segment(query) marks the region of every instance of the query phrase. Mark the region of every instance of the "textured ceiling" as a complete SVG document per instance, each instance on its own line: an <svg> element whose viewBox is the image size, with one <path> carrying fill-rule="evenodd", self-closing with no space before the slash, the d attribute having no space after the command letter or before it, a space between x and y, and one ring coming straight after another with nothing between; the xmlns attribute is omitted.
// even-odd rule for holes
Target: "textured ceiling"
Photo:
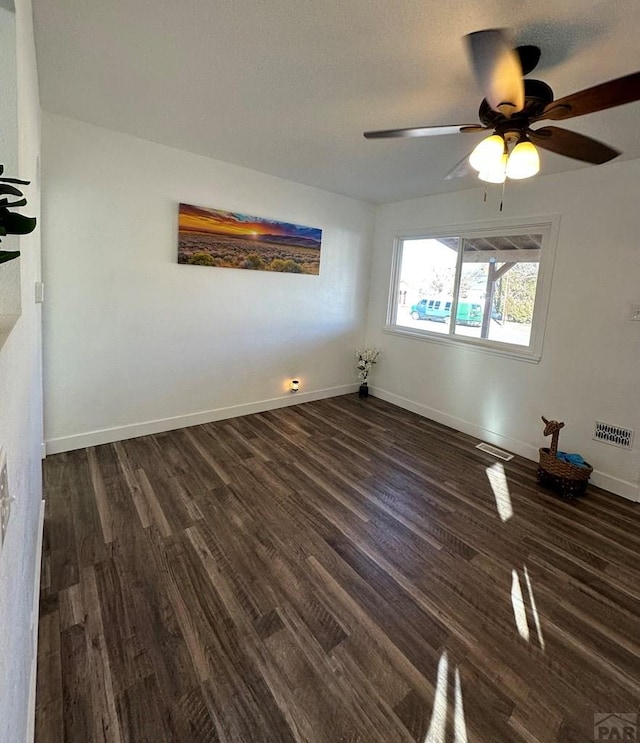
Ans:
<svg viewBox="0 0 640 743"><path fill-rule="evenodd" d="M474 186L472 177L445 182L443 176L482 136L466 134L424 139L366 141L362 131L410 126L476 122L480 95L469 66L461 36L476 29L511 26L519 43L534 43L542 48L542 61L532 76L549 82L557 97L640 69L640 2L633 0L538 0L535 4L524 0L453 0L437 3L419 0L194 0L185 4L167 0L33 0L42 105L44 109L164 144L369 201L387 202ZM623 159L640 157L640 102L565 122L566 127L595 137L623 151ZM544 174L586 166L552 153L542 153Z"/></svg>

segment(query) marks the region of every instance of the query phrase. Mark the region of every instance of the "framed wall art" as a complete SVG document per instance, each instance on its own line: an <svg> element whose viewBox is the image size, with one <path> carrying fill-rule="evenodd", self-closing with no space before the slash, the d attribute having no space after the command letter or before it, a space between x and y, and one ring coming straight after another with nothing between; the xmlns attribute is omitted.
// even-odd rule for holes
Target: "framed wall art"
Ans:
<svg viewBox="0 0 640 743"><path fill-rule="evenodd" d="M178 235L178 263L215 267L319 275L322 234L321 229L247 215L240 213L201 207L180 203L179 208Z"/></svg>

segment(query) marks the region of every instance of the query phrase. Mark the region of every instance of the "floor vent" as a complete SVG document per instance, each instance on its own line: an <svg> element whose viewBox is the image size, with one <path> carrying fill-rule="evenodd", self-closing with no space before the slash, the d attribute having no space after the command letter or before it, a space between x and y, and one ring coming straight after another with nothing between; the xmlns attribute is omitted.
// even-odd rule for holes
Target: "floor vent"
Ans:
<svg viewBox="0 0 640 743"><path fill-rule="evenodd" d="M483 442L479 444L474 447L505 461L509 461L514 458L514 455Z"/></svg>
<svg viewBox="0 0 640 743"><path fill-rule="evenodd" d="M595 430L593 439L599 441L626 449L631 449L632 447L634 434L633 430L623 428L598 421L596 421Z"/></svg>

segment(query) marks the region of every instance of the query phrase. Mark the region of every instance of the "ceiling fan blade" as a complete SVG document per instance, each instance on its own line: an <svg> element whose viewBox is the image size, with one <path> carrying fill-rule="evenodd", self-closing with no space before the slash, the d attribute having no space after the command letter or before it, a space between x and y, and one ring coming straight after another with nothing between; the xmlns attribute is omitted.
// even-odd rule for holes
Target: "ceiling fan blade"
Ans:
<svg viewBox="0 0 640 743"><path fill-rule="evenodd" d="M640 100L640 71L592 87L551 102L535 120L562 120L615 107Z"/></svg>
<svg viewBox="0 0 640 743"><path fill-rule="evenodd" d="M498 111L508 117L524 108L524 88L522 67L518 53L512 47L507 32L503 29L492 29L471 33L466 36L469 51L474 72L487 101L493 110Z"/></svg>
<svg viewBox="0 0 640 743"><path fill-rule="evenodd" d="M460 133L485 131L486 127L478 124L470 125L455 125L433 126L397 129L364 132L364 137L369 139L423 137L432 136L437 136Z"/></svg>
<svg viewBox="0 0 640 743"><path fill-rule="evenodd" d="M469 153L452 168L449 171L444 177L445 180L450 180L463 177L474 174L476 173L469 163L469 157L471 153Z"/></svg>
<svg viewBox="0 0 640 743"><path fill-rule="evenodd" d="M609 161L618 156L620 152L599 141L578 133L557 127L551 126L535 130L529 130L526 135L535 145L553 152L559 154L593 164L601 164Z"/></svg>

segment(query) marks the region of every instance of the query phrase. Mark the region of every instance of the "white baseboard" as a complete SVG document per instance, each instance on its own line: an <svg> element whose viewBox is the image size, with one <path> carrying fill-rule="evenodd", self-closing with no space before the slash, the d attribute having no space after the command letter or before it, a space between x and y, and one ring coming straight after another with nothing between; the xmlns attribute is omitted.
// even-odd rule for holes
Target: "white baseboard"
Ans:
<svg viewBox="0 0 640 743"><path fill-rule="evenodd" d="M172 430L266 411L274 409L355 392L358 388L357 383L307 392L290 393L285 396L201 412L86 432L70 436L50 439L46 441L46 455L53 454Z"/></svg>
<svg viewBox="0 0 640 743"><path fill-rule="evenodd" d="M637 484L616 477L607 473L600 471L594 469L589 481L599 487L623 498L636 502L640 500L638 488Z"/></svg>
<svg viewBox="0 0 640 743"><path fill-rule="evenodd" d="M50 439L43 444L43 454L53 454L176 429L231 418L355 392L358 388L357 383L308 392L300 392L281 397L190 414L86 432L70 436ZM371 394L398 406L534 461L538 460L538 447L507 437L478 425L379 388L370 386ZM595 485L615 494L633 501L639 500L638 485L594 469L590 481Z"/></svg>
<svg viewBox="0 0 640 743"><path fill-rule="evenodd" d="M370 388L370 393L374 396L464 433L519 455L532 461L538 461L538 447L507 437L466 420L448 414L438 410L376 387ZM620 479L604 472L594 470L589 481L595 485L614 494L633 501L638 501L638 484Z"/></svg>
<svg viewBox="0 0 640 743"><path fill-rule="evenodd" d="M40 510L34 574L33 597L33 602L31 620L32 644L32 658L30 674L30 685L27 730L25 743L33 743L35 735L36 686L37 676L38 641L39 611L39 603L43 533L45 510L45 500L43 499L40 506Z"/></svg>

